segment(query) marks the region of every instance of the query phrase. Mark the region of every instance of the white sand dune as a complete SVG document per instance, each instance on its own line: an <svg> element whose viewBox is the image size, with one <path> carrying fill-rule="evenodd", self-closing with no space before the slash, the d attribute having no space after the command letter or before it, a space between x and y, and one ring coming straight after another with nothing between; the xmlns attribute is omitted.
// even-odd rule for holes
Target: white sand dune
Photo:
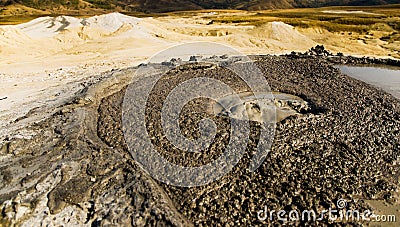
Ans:
<svg viewBox="0 0 400 227"><path fill-rule="evenodd" d="M65 30L73 30L79 28L94 28L104 32L104 34L114 32L121 28L124 25L128 24L133 25L137 25L140 20L141 19L128 16L118 13L112 13L104 15L96 16L86 19L75 18L69 16L47 17L43 17L35 19L29 22L15 26L20 29L29 36L33 38L38 38L53 37Z"/></svg>
<svg viewBox="0 0 400 227"><path fill-rule="evenodd" d="M61 50L72 50L78 45L81 49L83 45L91 46L92 43L106 43L109 47L107 52L111 52L116 51L115 44L119 42L124 49L134 49L143 44L157 44L161 43L174 45L178 43L194 41L210 41L221 42L238 48L242 50L247 49L256 49L260 47L269 47L268 42L274 43L274 46L281 46L280 50L284 47L296 47L300 39L305 46L300 49L306 49L316 44L312 40L302 35L291 26L280 22L273 22L261 27L255 28L251 26L215 26L211 27L192 23L176 23L175 21L159 20L152 18L148 18L142 19L128 16L118 13L109 14L83 19L66 16L52 17L42 17L20 25L2 27L0 31L4 31L0 34L1 47L3 51L12 48L14 53L18 48L25 49L18 57L23 59L25 54L29 55L31 51L35 53L48 52L52 54ZM31 47L33 45L40 46L41 51ZM263 51L273 52L276 50L272 49ZM154 45L149 45L150 49Z"/></svg>
<svg viewBox="0 0 400 227"><path fill-rule="evenodd" d="M112 14L108 14L99 16L95 16L88 19L83 19L80 23L86 26L93 27L106 30L110 32L114 32L121 28L124 24L137 25L138 25L141 20L141 19L124 15L119 13L110 13Z"/></svg>
<svg viewBox="0 0 400 227"><path fill-rule="evenodd" d="M26 23L15 26L23 32L32 38L41 38L52 37L54 36L63 30L69 28L77 27L81 25L79 19L73 17L63 16L57 17L44 17L38 18Z"/></svg>

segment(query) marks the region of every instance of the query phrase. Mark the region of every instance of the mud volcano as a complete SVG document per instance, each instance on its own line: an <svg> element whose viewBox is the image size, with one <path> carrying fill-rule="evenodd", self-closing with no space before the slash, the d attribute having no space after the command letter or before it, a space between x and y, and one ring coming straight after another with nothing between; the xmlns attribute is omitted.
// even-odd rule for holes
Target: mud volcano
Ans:
<svg viewBox="0 0 400 227"><path fill-rule="evenodd" d="M2 206L0 224L62 224L160 226L237 226L262 225L283 223L276 219L259 221L256 213L266 207L271 210L313 210L317 211L337 208L336 200L343 199L348 201L347 209L373 210L365 200L380 200L394 206L398 204L400 152L400 102L389 94L342 74L325 60L316 58L299 59L266 56L254 57L274 92L296 98L297 102L292 102L288 114L277 122L275 138L272 148L263 164L253 173L247 168L259 137L260 124L256 120L250 122L251 132L245 156L229 174L217 181L202 187L183 188L171 186L156 181L142 171L131 157L124 140L121 115L125 89L130 80L129 70L114 73L100 82L87 88L74 100L58 108L50 118L33 124L23 132L18 132L3 139L0 163L0 202ZM238 93L248 92L247 87L223 68L190 66L183 69L173 70L157 83L147 107L147 127L153 143L164 157L180 165L193 166L208 162L221 154L229 137L229 116L210 112L216 102L206 99L196 99L186 105L180 118L181 131L189 138L198 138L198 123L205 117L213 119L217 126L217 135L207 152L183 154L170 146L163 134L160 122L160 108L169 91L181 82L206 73L229 84ZM360 225L351 221L333 223L327 219L291 223L298 225ZM30 132L30 137L17 137L26 131Z"/></svg>
<svg viewBox="0 0 400 227"><path fill-rule="evenodd" d="M295 96L282 93L262 93L244 92L237 95L241 98L241 102L236 102L231 95L224 97L219 100L217 100L212 109L215 114L228 116L234 118L245 120L248 118L250 121L263 122L269 122L273 120L279 122L290 116L306 112L310 110L309 104L300 98ZM243 111L238 111L240 110L239 106L244 106Z"/></svg>

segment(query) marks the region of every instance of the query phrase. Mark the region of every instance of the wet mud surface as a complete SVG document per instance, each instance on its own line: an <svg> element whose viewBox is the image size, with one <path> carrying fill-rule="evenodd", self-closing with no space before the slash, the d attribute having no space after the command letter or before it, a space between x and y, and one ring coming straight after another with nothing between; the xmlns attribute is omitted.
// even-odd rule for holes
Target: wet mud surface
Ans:
<svg viewBox="0 0 400 227"><path fill-rule="evenodd" d="M191 226L211 226L261 225L282 223L276 219L261 221L257 219L257 212L267 207L271 210L322 210L336 207L337 200L344 199L348 201L347 209L373 209L364 200L383 200L390 204L399 204L398 196L400 169L400 100L371 86L342 74L328 61L321 58L303 58L262 56L254 57L273 91L294 95L308 102L310 110L289 117L277 123L273 145L263 164L254 173L248 170L249 162L256 149L256 144L259 139L260 123L250 122L251 132L245 155L229 174L210 184L198 187L186 188L175 187L158 182L145 173L133 160L124 139L122 123L122 105L126 88L131 78L133 69L117 72L104 80L87 88L74 100L62 106L48 119L33 123L22 132L17 132L3 139L0 151L0 225L42 225L51 224L78 225ZM248 88L220 67L189 67L184 70L174 71L158 83L146 107L147 129L159 153L172 162L186 166L194 166L206 163L220 155L229 139L229 119L225 116L217 116L210 113L213 102L207 99L197 99L187 104L183 110L180 120L182 131L189 139L199 137L198 124L204 116L213 119L217 126L217 137L206 152L183 154L170 145L163 134L160 122L160 107L168 92L178 83L190 78L207 74L231 84L235 91L246 92ZM296 222L291 224L329 225L345 225L341 222L331 223L327 218L316 222ZM350 221L345 224L356 225L364 224Z"/></svg>

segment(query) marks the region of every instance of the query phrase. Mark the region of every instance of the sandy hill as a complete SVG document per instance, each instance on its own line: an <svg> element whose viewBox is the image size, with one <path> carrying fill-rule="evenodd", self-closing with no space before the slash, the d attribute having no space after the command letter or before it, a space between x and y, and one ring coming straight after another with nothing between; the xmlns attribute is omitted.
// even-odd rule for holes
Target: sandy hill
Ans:
<svg viewBox="0 0 400 227"><path fill-rule="evenodd" d="M138 53L137 48L157 46L173 45L177 43L195 41L208 41L224 43L240 48L250 48L260 49L283 50L290 46L295 49L299 48L298 44L305 49L314 46L315 42L303 35L293 27L282 22L271 22L261 26L246 26L242 27L228 26L216 26L211 28L193 23L180 24L175 21L165 21L152 18L138 18L116 13L111 13L87 18L79 18L68 16L61 16L53 17L47 16L37 18L26 23L16 25L0 26L0 50L2 54L21 58L28 57L27 61L63 53L70 57L90 53L101 55L109 53L114 53L119 50L132 50L132 54Z"/></svg>
<svg viewBox="0 0 400 227"><path fill-rule="evenodd" d="M195 24L176 24L176 22L159 20L152 18L140 18L128 16L120 13L111 13L102 15L85 18L79 18L68 16L61 16L53 17L47 16L37 18L26 23L16 25L0 26L0 46L3 52L16 52L16 49L26 49L27 46L33 45L32 54L36 55L44 51L52 53L61 50L67 50L74 47L81 48L83 44L88 45L92 43L104 42L109 46L113 43L127 42L120 47L126 48L131 45L135 47L142 43L168 43L172 44L176 42L186 41L212 41L229 43L239 47L256 47L273 45L279 49L288 45L301 43L308 47L312 47L315 43L310 39L303 35L293 27L282 22L271 22L261 26L246 26L242 27L228 26L217 26L212 28ZM46 47L37 43L47 43ZM250 34L253 39L248 39Z"/></svg>
<svg viewBox="0 0 400 227"><path fill-rule="evenodd" d="M203 41L221 43L235 47L246 53L280 53L290 50L304 51L316 45L316 42L300 33L296 28L282 22L270 22L260 26L249 26L215 25L211 26L198 24L196 19L184 21L174 17L158 18L137 18L115 12L86 18L81 18L69 16L59 16L55 17L47 16L37 18L23 24L0 26L0 54L5 57L0 60L0 65L4 66L6 71L13 69L10 65L23 62L32 62L41 65L43 61L48 66L49 62L58 61L57 65L73 65L91 61L104 61L104 59L144 59L168 47L181 43ZM25 67L18 67L22 71Z"/></svg>

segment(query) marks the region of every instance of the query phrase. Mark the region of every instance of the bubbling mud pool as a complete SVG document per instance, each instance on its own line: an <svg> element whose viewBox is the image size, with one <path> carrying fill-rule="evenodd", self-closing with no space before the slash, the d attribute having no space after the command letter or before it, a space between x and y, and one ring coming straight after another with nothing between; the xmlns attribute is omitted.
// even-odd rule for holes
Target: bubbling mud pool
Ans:
<svg viewBox="0 0 400 227"><path fill-rule="evenodd" d="M246 92L236 95L230 95L222 98L214 104L213 109L214 114L219 115L228 116L236 119L243 120L250 119L248 120L256 121L261 123L266 122L279 122L290 116L297 115L308 111L311 109L308 102L305 101L299 97L293 95L282 93L259 93ZM237 95L240 99L236 99Z"/></svg>

